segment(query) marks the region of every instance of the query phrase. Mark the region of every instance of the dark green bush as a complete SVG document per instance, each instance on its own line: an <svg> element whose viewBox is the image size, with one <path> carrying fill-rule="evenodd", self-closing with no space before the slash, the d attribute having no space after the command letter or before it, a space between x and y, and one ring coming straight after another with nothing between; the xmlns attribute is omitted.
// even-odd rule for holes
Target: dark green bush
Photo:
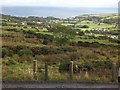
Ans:
<svg viewBox="0 0 120 90"><path fill-rule="evenodd" d="M11 58L9 58L8 63L7 61L6 65L15 65L16 63L16 61Z"/></svg>
<svg viewBox="0 0 120 90"><path fill-rule="evenodd" d="M111 69L113 64L112 61L108 60L88 60L90 61L86 61L82 64L78 65L78 69L81 70L85 70L89 71L92 70L105 69Z"/></svg>
<svg viewBox="0 0 120 90"><path fill-rule="evenodd" d="M2 57L8 56L9 54L9 50L6 48L2 48Z"/></svg>
<svg viewBox="0 0 120 90"><path fill-rule="evenodd" d="M66 62L68 63L61 63L59 67L59 71L60 73L64 72L68 72L69 74L70 68L70 63ZM77 65L74 64L73 67L73 71L74 73L78 72L78 68Z"/></svg>
<svg viewBox="0 0 120 90"><path fill-rule="evenodd" d="M26 48L27 49L23 49L18 52L19 56L26 55L33 55L32 51L31 50Z"/></svg>

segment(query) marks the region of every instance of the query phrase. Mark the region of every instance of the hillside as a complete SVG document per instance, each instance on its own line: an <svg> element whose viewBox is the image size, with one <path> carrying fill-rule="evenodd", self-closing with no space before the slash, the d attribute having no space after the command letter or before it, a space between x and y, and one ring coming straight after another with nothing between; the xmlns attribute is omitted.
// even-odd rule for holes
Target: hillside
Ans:
<svg viewBox="0 0 120 90"><path fill-rule="evenodd" d="M49 80L68 80L68 73L69 69L68 66L70 61L74 61L74 80L97 81L104 81L111 82L112 80L111 73L112 75L112 69L113 63L117 63L117 67L120 66L120 61L118 61L118 50L120 41L118 38L120 32L119 31L117 27L117 14L102 14L96 15L90 14L92 15L85 15L77 16L74 18L69 18L63 19L52 17L45 17L47 18L30 16L28 17L19 17L7 15L2 15L1 24L2 34L0 35L2 38L2 49L3 71L3 80L33 80L33 61L35 58L38 62L38 80L43 80L45 79L44 72L44 65L46 61L49 65ZM85 77L85 72L87 71L89 75L89 78Z"/></svg>

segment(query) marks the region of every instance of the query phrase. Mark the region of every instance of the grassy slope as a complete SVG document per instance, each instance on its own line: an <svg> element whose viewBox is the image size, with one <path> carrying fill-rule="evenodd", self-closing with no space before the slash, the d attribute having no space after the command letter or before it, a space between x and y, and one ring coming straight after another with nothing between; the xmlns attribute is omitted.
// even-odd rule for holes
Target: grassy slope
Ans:
<svg viewBox="0 0 120 90"><path fill-rule="evenodd" d="M21 32L8 31L4 30L5 29L12 28L28 30L37 30L34 28L31 29L28 25L27 27L29 28L19 27L4 26L3 29L3 33L2 34L4 35L3 40L3 46L16 46L23 45L31 47L42 47L44 46L53 48L57 47L55 45L49 46L51 45L44 45L39 41L42 39L34 38L25 38L25 34L24 34ZM77 53L80 57L77 61L77 63L80 63L84 61L88 61L92 59L96 60L106 60L106 58L110 58L113 62L117 62L118 60L118 56L117 52L118 50L117 48L105 47L100 47L96 48L90 47L74 47L72 48L77 48ZM16 61L16 64L10 65L5 65L7 64L3 63L3 80L33 80L33 63L19 63ZM74 74L74 79L77 80L97 81L110 81L111 79L111 75L110 77L111 71L104 71L104 73L94 72L89 72L89 78L86 78L85 76L85 72L79 73L75 75ZM58 70L58 66L53 66L53 65L49 67L49 70L50 80L67 80L69 79L69 75L66 73L59 73ZM114 44L112 43L111 43L107 40L88 39L78 39L80 38L76 36L74 40L76 41L91 42L95 41L106 44ZM61 58L65 57L71 53L62 53L61 55L58 55L54 54L49 56L51 57L45 56L50 59L51 59L56 56L57 58ZM7 57L3 58L3 61L7 63L8 63L10 58L14 60L18 60L21 57L17 56L13 56L11 57ZM48 32L47 31L44 27L43 29L39 28L37 29L40 30L36 33L48 34L51 35L53 34ZM38 75L39 80L44 80L44 74L43 72L39 72ZM95 27L98 27L98 25L93 23L94 22L90 22L90 25L93 25L89 28ZM41 61L41 56L38 55L40 58L36 59L38 60L38 63L40 63L39 61L40 59ZM104 27L103 26L109 27L109 25L105 25L107 24L104 25L100 27ZM80 22L84 24L87 23L85 22L87 21ZM39 65L44 67L44 64L39 64ZM60 21L56 21L54 22L58 22ZM107 74L109 76L106 76ZM10 23L13 24L15 23ZM44 32L45 30L46 32ZM106 75L104 75L105 73ZM8 36L10 37L7 37ZM109 78L106 78L107 77Z"/></svg>

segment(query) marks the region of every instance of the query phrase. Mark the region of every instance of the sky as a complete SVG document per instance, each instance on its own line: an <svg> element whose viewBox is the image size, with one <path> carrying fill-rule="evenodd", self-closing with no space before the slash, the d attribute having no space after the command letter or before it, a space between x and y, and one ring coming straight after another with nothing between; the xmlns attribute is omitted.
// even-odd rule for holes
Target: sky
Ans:
<svg viewBox="0 0 120 90"><path fill-rule="evenodd" d="M0 0L0 4L3 4L0 6L41 6L56 7L118 7L118 4L119 0Z"/></svg>

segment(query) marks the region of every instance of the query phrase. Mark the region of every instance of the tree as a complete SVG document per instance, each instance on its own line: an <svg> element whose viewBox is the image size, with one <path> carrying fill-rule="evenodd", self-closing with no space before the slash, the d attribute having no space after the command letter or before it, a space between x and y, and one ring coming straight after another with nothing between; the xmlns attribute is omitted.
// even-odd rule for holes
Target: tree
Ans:
<svg viewBox="0 0 120 90"><path fill-rule="evenodd" d="M64 45L69 42L72 40L70 39L73 39L76 33L76 31L69 27L61 25L56 25L52 27L51 30L53 31L54 37L55 42L60 45Z"/></svg>

